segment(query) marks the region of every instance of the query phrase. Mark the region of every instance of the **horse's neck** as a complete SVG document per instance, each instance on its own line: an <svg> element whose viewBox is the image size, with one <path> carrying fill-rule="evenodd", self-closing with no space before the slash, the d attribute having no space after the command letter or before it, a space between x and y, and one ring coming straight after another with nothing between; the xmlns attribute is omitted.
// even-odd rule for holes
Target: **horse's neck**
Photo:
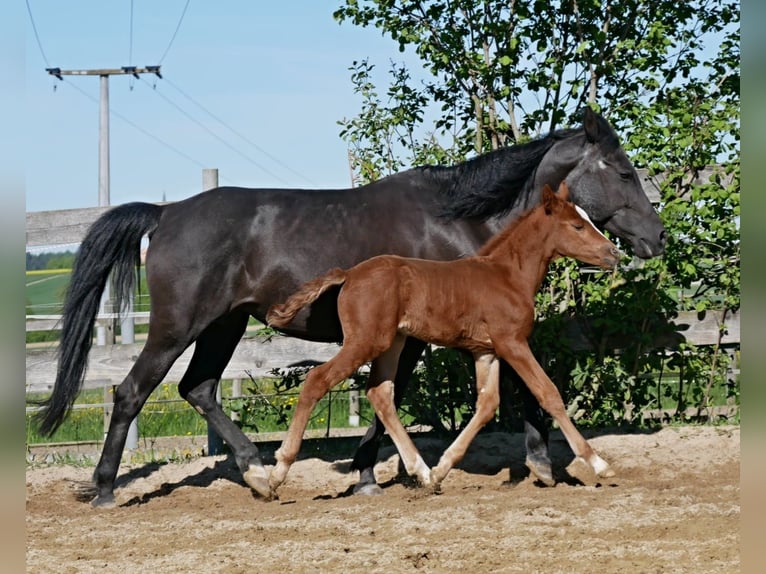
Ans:
<svg viewBox="0 0 766 574"><path fill-rule="evenodd" d="M546 183L556 190L559 185L582 160L587 149L584 134L578 133L569 137L558 140L542 158L535 172L531 188L538 201L543 187Z"/></svg>
<svg viewBox="0 0 766 574"><path fill-rule="evenodd" d="M504 215L487 222L493 227L495 232L500 231L504 226L518 218L522 214L540 203L542 190L546 184L556 190L582 159L584 151L583 142L583 136L576 135L556 141L542 158L532 177L514 199L508 212Z"/></svg>

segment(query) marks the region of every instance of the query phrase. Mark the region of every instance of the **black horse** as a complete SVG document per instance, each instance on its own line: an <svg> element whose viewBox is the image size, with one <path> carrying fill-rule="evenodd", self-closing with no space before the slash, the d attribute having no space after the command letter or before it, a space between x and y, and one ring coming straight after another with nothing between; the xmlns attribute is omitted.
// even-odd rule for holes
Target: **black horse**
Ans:
<svg viewBox="0 0 766 574"><path fill-rule="evenodd" d="M93 223L78 251L64 305L57 379L40 415L41 432L53 433L67 415L81 387L92 340L92 327L107 278L113 272L117 309L134 285L142 236L151 238L145 264L152 311L147 342L116 394L111 423L93 479L93 506L114 505L113 488L130 423L184 349L196 343L191 362L179 385L179 393L207 419L209 425L229 444L246 483L258 493L268 492L267 476L257 448L215 402L215 391L221 375L243 333L250 315L262 321L270 305L283 301L302 284L334 267L348 268L372 256L385 253L439 260L455 259L473 253L509 220L538 202L545 183L556 189L565 178L573 201L582 207L596 224L629 242L635 255L646 258L663 253L666 232L641 187L637 174L608 121L585 107L582 128L560 130L529 143L496 150L452 167L432 166L413 168L356 189L311 191L307 190L217 188L165 206L137 202L117 206ZM340 341L342 336L334 299L326 298L298 315L285 332L289 335L317 341ZM533 397L525 395L528 462L539 477L550 473L546 430ZM361 471L360 485L375 485L373 467L383 426L376 420L360 444L353 466ZM409 339L401 357L396 383L399 397L425 345Z"/></svg>

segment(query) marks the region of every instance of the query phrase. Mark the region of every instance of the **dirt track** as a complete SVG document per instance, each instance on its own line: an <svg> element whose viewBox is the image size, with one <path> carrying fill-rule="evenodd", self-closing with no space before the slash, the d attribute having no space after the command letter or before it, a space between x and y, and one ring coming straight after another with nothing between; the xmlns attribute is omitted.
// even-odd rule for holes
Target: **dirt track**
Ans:
<svg viewBox="0 0 766 574"><path fill-rule="evenodd" d="M684 427L639 434L600 434L590 442L619 473L615 478L598 481L580 461L575 461L559 434L553 434L552 448L559 485L553 488L538 487L526 476L520 435L492 434L478 436L464 462L445 479L442 495L429 494L397 478L398 456L388 447L375 470L386 494L375 498L347 495L357 476L345 472L349 460L332 461L310 458L296 462L280 492L280 501L267 503L254 499L226 457L202 457L186 463L120 468L117 508L97 511L74 499L71 481L89 480L93 469L70 466L29 467L26 473L27 572L75 573L101 571L145 572L382 573L414 572L635 573L739 573L740 427ZM445 445L433 439L416 440L428 463L434 462Z"/></svg>

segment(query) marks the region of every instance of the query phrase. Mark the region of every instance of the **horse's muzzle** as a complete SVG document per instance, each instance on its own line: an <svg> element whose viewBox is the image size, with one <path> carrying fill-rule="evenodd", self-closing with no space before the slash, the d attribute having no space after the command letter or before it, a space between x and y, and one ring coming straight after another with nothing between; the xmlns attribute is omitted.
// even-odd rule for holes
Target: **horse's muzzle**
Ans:
<svg viewBox="0 0 766 574"><path fill-rule="evenodd" d="M602 267L608 269L612 269L616 268L623 254L618 250L616 246L612 245L610 246L605 246L603 251L604 251L602 259Z"/></svg>

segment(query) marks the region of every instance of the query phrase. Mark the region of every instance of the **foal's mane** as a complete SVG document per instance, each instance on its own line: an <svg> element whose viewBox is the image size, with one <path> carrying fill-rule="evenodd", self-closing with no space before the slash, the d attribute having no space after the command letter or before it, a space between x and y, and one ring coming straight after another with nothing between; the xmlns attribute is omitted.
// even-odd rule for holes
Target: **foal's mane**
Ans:
<svg viewBox="0 0 766 574"><path fill-rule="evenodd" d="M545 155L556 142L582 134L583 128L556 130L541 138L522 144L517 144L489 152L453 166L424 166L415 169L437 186L441 193L440 215L449 219L472 218L484 220L496 215L502 215L510 211L519 196L530 189L537 168Z"/></svg>

